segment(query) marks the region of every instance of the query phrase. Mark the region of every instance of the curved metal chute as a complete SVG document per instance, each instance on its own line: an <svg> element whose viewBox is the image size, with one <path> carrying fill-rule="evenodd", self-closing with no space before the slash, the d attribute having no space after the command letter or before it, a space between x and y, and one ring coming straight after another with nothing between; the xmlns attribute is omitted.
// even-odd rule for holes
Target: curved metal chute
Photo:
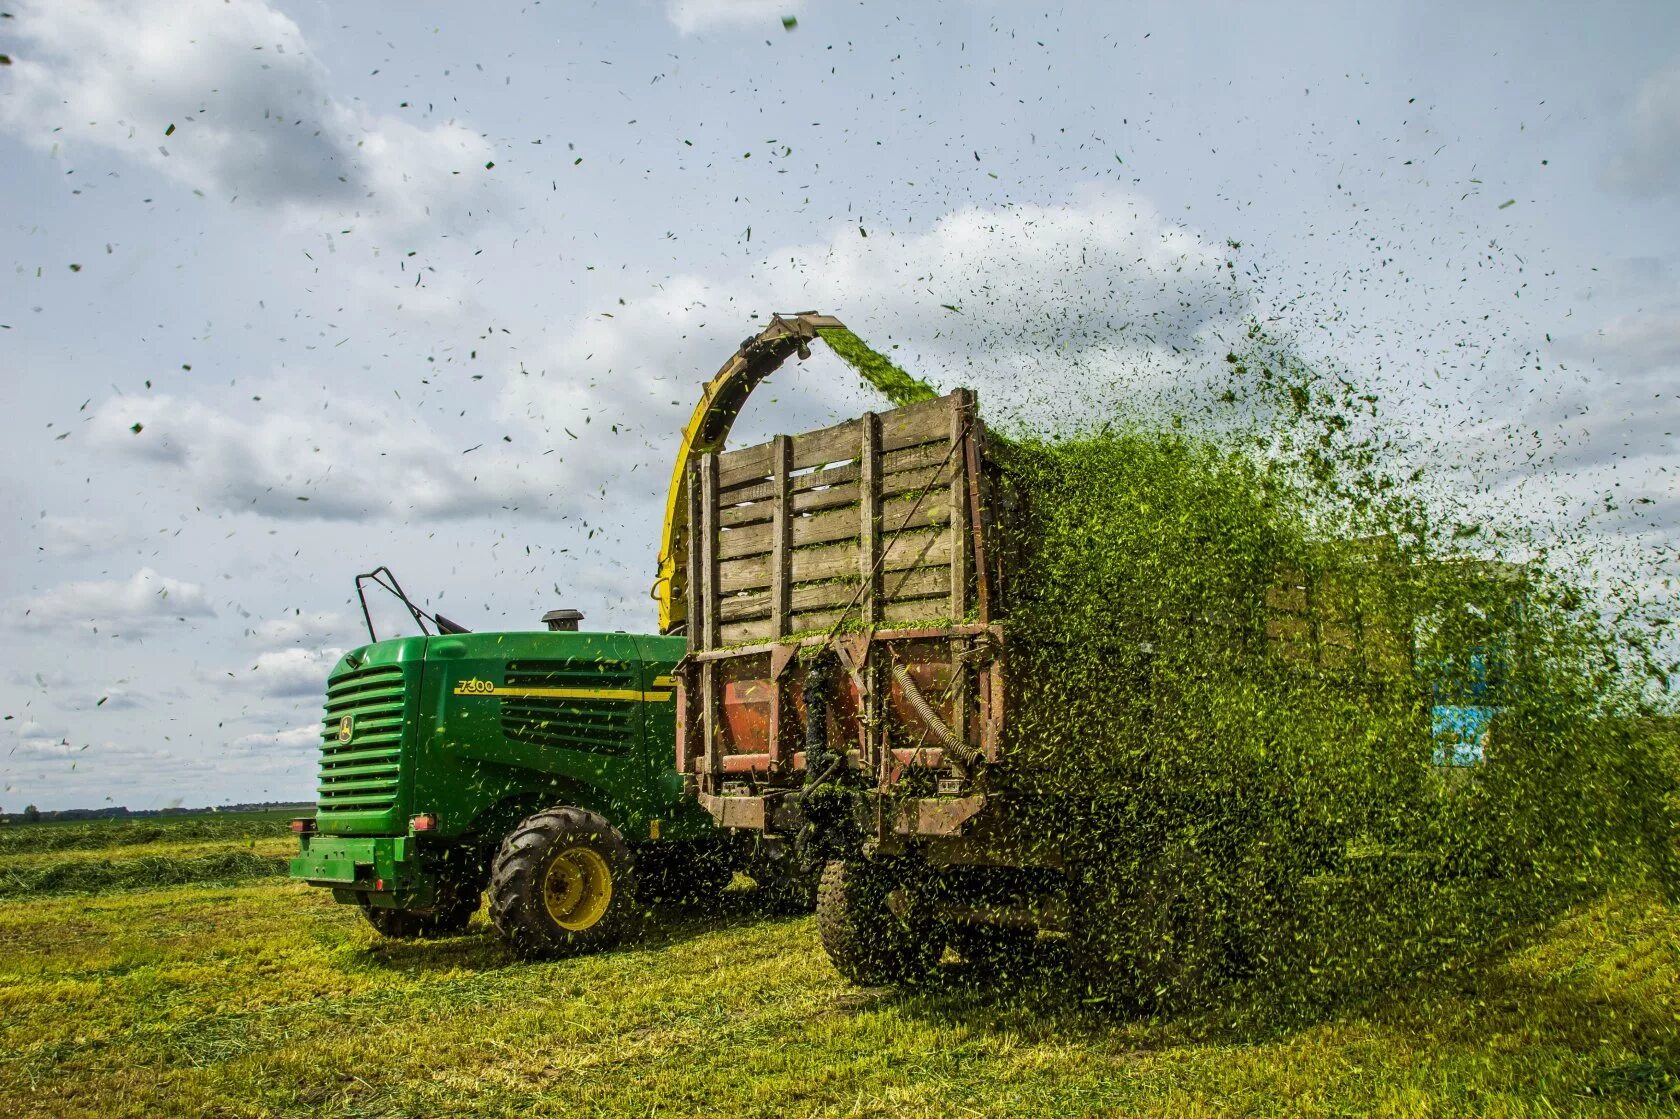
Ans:
<svg viewBox="0 0 1680 1119"><path fill-rule="evenodd" d="M698 454L721 451L733 424L753 389L795 353L808 358L810 341L822 338L863 377L899 405L936 396L931 388L904 373L860 341L835 317L813 312L774 315L764 331L746 340L706 385L684 431L671 477L658 562L658 576L651 593L659 605L659 629L669 634L683 627L687 617L686 579L682 560L687 548L688 477L691 463Z"/></svg>

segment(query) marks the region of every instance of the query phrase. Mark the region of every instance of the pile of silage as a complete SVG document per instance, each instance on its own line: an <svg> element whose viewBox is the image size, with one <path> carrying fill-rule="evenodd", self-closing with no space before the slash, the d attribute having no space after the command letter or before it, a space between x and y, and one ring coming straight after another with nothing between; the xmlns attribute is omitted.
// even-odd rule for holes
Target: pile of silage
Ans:
<svg viewBox="0 0 1680 1119"><path fill-rule="evenodd" d="M1042 814L1036 832L1079 866L1075 945L1083 977L1161 1003L1189 1002L1233 982L1277 990L1310 979L1314 998L1337 997L1480 947L1582 895L1653 867L1672 892L1678 879L1663 775L1630 715L1644 702L1614 633L1542 567L1455 556L1389 481L1375 482L1368 444L1350 444L1349 463L1335 463L1336 440L1313 439L1306 465L1256 451L1258 443L1111 427L1093 435L1009 443L1002 455L1017 511L1011 522L1009 764L993 778ZM1474 744L1439 737L1442 710L1479 713L1487 734Z"/></svg>
<svg viewBox="0 0 1680 1119"><path fill-rule="evenodd" d="M1033 823L1028 831L1077 869L1073 915L1076 974L1103 998L1121 992L1161 1006L1184 1005L1235 985L1311 1008L1493 945L1572 900L1642 876L1680 898L1680 740L1665 668L1643 641L1593 610L1592 596L1531 557L1512 564L1478 534L1429 515L1422 473L1406 468L1377 421L1376 399L1345 378L1321 374L1255 326L1221 390L1188 401L1203 422L1147 424L1136 415L1088 418L1082 434L992 439L1005 481L1009 692L1007 764L987 778ZM840 357L899 406L936 395L848 331L821 332Z"/></svg>

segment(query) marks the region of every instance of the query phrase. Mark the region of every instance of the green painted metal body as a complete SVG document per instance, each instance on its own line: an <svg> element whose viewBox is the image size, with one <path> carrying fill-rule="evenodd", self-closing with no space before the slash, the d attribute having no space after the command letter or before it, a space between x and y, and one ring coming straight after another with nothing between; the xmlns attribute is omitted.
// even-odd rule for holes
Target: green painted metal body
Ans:
<svg viewBox="0 0 1680 1119"><path fill-rule="evenodd" d="M685 797L675 762L674 666L686 649L685 639L617 633L511 632L408 637L382 641L346 653L328 677L315 833L303 836L291 876L332 890L339 901L419 909L431 904L437 861L467 852L485 858L512 827L532 812L560 804L587 808L609 819L633 846L705 839L715 834L711 818ZM435 826L417 833L411 824L418 815L434 817Z"/></svg>

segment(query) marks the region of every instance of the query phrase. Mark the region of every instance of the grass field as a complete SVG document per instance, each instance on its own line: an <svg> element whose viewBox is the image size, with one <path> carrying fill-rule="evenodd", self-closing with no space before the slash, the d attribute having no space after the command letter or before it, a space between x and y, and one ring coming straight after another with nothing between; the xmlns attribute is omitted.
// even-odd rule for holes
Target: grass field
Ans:
<svg viewBox="0 0 1680 1119"><path fill-rule="evenodd" d="M101 848L92 824L78 845L33 850L0 842L0 879L14 884L0 900L0 1114L132 1116L896 1115L953 1117L979 1115L1677 1115L1680 1098L1680 913L1639 892L1584 904L1498 955L1444 971L1315 1021L1259 1029L1223 1015L1168 1022L1136 1020L1062 1000L1053 975L991 992L953 965L932 988L912 995L848 987L825 961L811 919L755 915L749 893L728 895L716 913L662 913L643 941L608 955L546 964L516 962L477 919L469 935L433 942L380 942L356 912L260 868L290 848L266 820L254 819L237 834L178 833ZM81 888L28 879L46 866L137 867L150 859L157 876L85 871ZM221 875L170 886L167 868L226 857Z"/></svg>

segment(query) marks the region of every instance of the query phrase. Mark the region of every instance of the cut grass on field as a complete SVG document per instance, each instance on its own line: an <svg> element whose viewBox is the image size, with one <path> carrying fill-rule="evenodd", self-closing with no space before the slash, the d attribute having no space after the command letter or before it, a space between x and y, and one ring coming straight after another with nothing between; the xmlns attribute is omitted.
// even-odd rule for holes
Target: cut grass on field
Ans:
<svg viewBox="0 0 1680 1119"><path fill-rule="evenodd" d="M227 883L286 874L287 869L285 857L248 850L231 850L195 855L139 854L126 857L47 861L31 865L0 865L0 898L69 893L91 893L115 890L150 889L192 883Z"/></svg>
<svg viewBox="0 0 1680 1119"><path fill-rule="evenodd" d="M766 919L749 911L750 894L730 896L717 914L661 913L644 940L609 954L540 965L515 961L477 917L469 935L432 942L381 942L352 908L333 905L324 892L271 878L230 887L188 886L0 902L0 1113L42 1115L732 1115L1045 1115L1672 1115L1680 1104L1680 914L1641 893L1586 903L1497 956L1452 968L1298 1027L1234 1027L1230 1015L1162 1022L1133 1020L1065 1002L1052 976L990 991L954 964L927 990L906 994L847 986L821 953L812 919Z"/></svg>

